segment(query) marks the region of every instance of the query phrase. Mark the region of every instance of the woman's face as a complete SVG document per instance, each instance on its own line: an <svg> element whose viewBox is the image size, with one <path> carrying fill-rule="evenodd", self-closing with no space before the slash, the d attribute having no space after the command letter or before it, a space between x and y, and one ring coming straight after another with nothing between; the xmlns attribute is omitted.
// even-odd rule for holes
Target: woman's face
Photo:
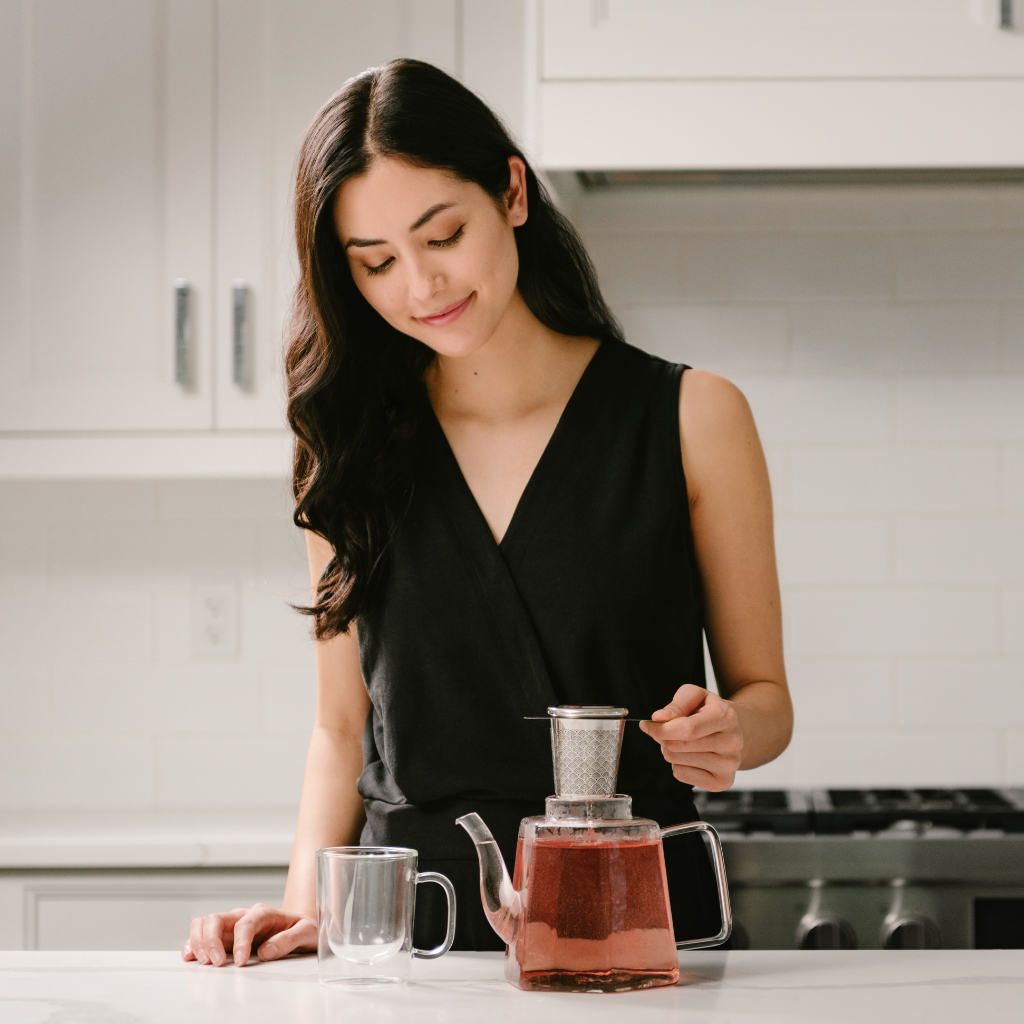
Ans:
<svg viewBox="0 0 1024 1024"><path fill-rule="evenodd" d="M343 184L334 203L334 221L357 287L369 303L388 323L446 356L465 356L479 349L493 335L515 293L519 262L513 229L526 221L525 165L518 157L512 157L509 195L500 209L483 189L439 169L418 167L396 158L375 158L367 172Z"/></svg>

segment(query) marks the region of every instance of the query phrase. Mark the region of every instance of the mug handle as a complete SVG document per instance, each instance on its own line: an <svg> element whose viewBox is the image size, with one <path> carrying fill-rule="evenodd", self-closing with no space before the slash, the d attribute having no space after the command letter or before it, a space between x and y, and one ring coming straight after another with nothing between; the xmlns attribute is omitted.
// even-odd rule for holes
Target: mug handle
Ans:
<svg viewBox="0 0 1024 1024"><path fill-rule="evenodd" d="M714 827L702 821L661 829L661 839L671 836L695 832L705 833L710 841L713 862L719 899L722 927L717 936L676 942L676 949L691 949L704 948L724 942L729 938L732 932L732 918L723 853L720 839Z"/></svg>
<svg viewBox="0 0 1024 1024"><path fill-rule="evenodd" d="M415 958L430 959L439 957L449 951L453 943L455 934L456 908L456 895L453 885L447 877L437 872L416 872L415 885L431 882L439 885L444 889L447 900L447 933L444 941L436 947L430 950L421 950L413 947L412 953Z"/></svg>

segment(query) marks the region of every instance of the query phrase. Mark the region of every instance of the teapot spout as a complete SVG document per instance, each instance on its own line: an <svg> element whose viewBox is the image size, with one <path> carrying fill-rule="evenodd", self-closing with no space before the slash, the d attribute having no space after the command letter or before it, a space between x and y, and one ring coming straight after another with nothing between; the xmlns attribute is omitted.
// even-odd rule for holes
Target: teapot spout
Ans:
<svg viewBox="0 0 1024 1024"><path fill-rule="evenodd" d="M481 897L486 916L493 929L506 944L514 942L519 928L522 906L519 893L514 889L504 861L493 835L478 814L474 812L456 819L456 823L464 828L473 840L479 860Z"/></svg>

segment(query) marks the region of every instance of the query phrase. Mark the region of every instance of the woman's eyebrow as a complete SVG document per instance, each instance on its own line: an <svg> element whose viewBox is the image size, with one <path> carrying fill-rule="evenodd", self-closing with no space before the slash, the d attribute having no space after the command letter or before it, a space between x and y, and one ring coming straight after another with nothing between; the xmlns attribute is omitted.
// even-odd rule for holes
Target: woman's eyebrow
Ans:
<svg viewBox="0 0 1024 1024"><path fill-rule="evenodd" d="M455 203L439 203L428 209L410 226L409 231L413 232L425 224L438 213L453 207ZM354 237L346 241L345 248L354 247L368 247L377 245L386 244L386 240L380 239L366 239Z"/></svg>
<svg viewBox="0 0 1024 1024"><path fill-rule="evenodd" d="M433 216L442 211L450 208L456 204L450 203L440 203L433 206L424 213L410 226L409 231L412 232L426 224Z"/></svg>

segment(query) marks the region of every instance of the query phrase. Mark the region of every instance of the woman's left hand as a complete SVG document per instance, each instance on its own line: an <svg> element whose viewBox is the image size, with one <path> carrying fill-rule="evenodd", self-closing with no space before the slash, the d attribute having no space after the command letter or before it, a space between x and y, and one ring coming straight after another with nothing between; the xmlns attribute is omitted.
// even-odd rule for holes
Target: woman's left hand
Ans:
<svg viewBox="0 0 1024 1024"><path fill-rule="evenodd" d="M687 683L678 689L671 702L663 708L653 713L652 720L640 722L640 728L660 744L665 759L671 764L674 778L713 793L731 788L741 763L744 741L740 717L734 704L707 690Z"/></svg>

